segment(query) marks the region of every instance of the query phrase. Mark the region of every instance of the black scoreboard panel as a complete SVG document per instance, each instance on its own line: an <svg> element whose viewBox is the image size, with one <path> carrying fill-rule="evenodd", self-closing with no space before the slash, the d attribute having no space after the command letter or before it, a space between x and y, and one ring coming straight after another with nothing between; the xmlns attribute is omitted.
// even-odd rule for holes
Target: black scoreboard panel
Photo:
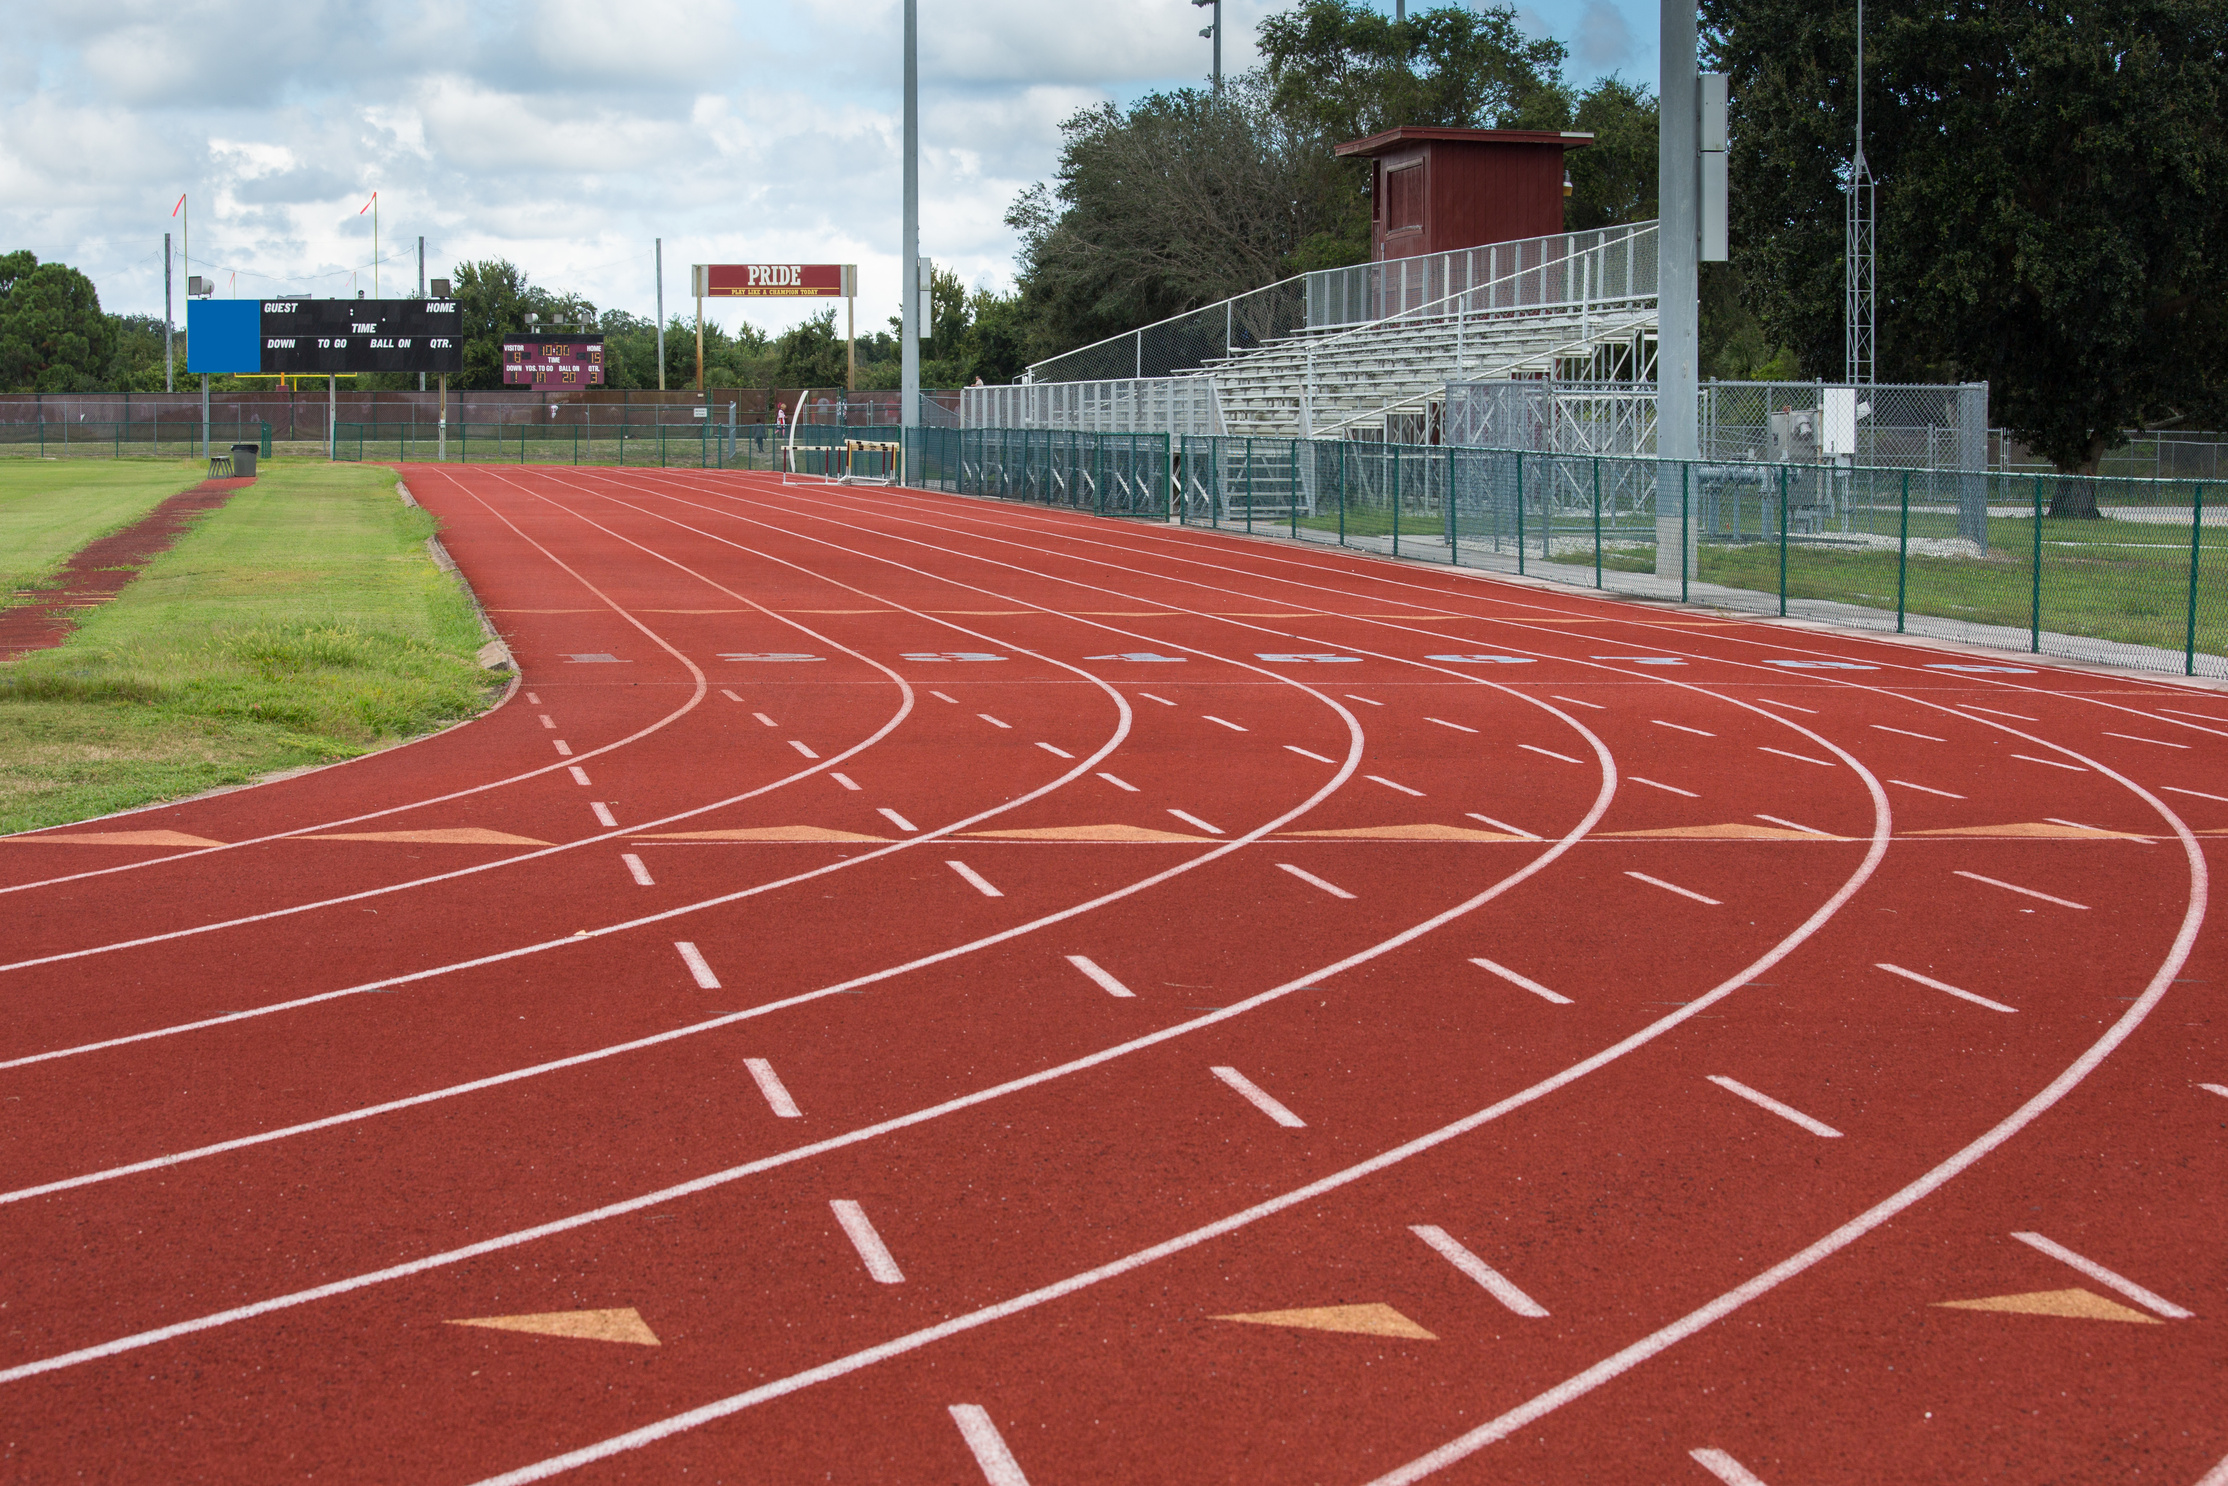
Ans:
<svg viewBox="0 0 2228 1486"><path fill-rule="evenodd" d="M276 299L262 301L260 319L261 369L264 373L311 374L374 372L458 373L462 371L461 319L456 300Z"/></svg>

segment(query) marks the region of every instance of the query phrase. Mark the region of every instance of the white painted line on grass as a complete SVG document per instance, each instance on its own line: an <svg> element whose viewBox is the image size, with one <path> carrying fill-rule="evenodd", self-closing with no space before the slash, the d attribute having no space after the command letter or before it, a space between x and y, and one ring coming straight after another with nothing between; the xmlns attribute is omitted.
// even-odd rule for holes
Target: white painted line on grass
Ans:
<svg viewBox="0 0 2228 1486"><path fill-rule="evenodd" d="M2044 901L2074 909L2088 911L2090 906L1958 868L1953 874Z"/></svg>
<svg viewBox="0 0 2228 1486"><path fill-rule="evenodd" d="M546 714L539 714L539 720L541 724L545 729L552 730L556 730L556 725L551 717Z"/></svg>
<svg viewBox="0 0 2228 1486"><path fill-rule="evenodd" d="M2021 754L2013 753L2011 757L2022 760L2073 772L2088 772L2079 766L2067 764L2057 761Z"/></svg>
<svg viewBox="0 0 2228 1486"><path fill-rule="evenodd" d="M2105 732L2104 736L2143 742L2154 745L2189 751L2190 745L2176 743L2114 732Z"/></svg>
<svg viewBox="0 0 2228 1486"><path fill-rule="evenodd" d="M1799 706L1799 705L1771 699L1757 698L1756 702L1760 704L1783 708L1800 712L1810 715L1818 715L1817 710Z"/></svg>
<svg viewBox="0 0 2228 1486"><path fill-rule="evenodd" d="M2170 786L2161 786L2162 790L2224 803L2228 803L2228 796L2217 795Z"/></svg>
<svg viewBox="0 0 2228 1486"><path fill-rule="evenodd" d="M722 688L721 695L734 702L740 703L744 700L730 690Z"/></svg>
<svg viewBox="0 0 2228 1486"><path fill-rule="evenodd" d="M1711 732L1659 719L1650 719L1654 724L1668 728L1704 737L1713 737L1718 736Z"/></svg>
<svg viewBox="0 0 2228 1486"><path fill-rule="evenodd" d="M1722 906L1720 901L1643 873L1627 870L1624 875L1710 906Z"/></svg>
<svg viewBox="0 0 2228 1486"><path fill-rule="evenodd" d="M842 787L850 791L858 791L861 787L844 773L838 772L831 772L830 777Z"/></svg>
<svg viewBox="0 0 2228 1486"><path fill-rule="evenodd" d="M1605 705L1559 695L1552 695L1552 699L1595 710L1607 710Z"/></svg>
<svg viewBox="0 0 2228 1486"><path fill-rule="evenodd" d="M568 766L569 772L575 783L582 786L590 786L590 780L584 769L577 765Z"/></svg>
<svg viewBox="0 0 2228 1486"><path fill-rule="evenodd" d="M782 1118L801 1118L801 1112L767 1060L762 1058L745 1058L745 1066L775 1114Z"/></svg>
<svg viewBox="0 0 2228 1486"><path fill-rule="evenodd" d="M990 1486L1030 1486L1026 1478L986 1411L978 1404L951 1405L949 1411Z"/></svg>
<svg viewBox="0 0 2228 1486"><path fill-rule="evenodd" d="M1038 741L1035 746L1065 760L1072 760L1076 756L1045 741Z"/></svg>
<svg viewBox="0 0 2228 1486"><path fill-rule="evenodd" d="M1097 776L1118 788L1128 792L1139 792L1138 787L1128 783L1110 773L1102 771Z"/></svg>
<svg viewBox="0 0 2228 1486"><path fill-rule="evenodd" d="M830 1205L838 1222L858 1253L871 1277L882 1284L903 1283L904 1275L857 1201L836 1198Z"/></svg>
<svg viewBox="0 0 2228 1486"><path fill-rule="evenodd" d="M1384 703L1353 694L1344 694L1346 699L1358 701L1368 705L1382 707Z"/></svg>
<svg viewBox="0 0 2228 1486"><path fill-rule="evenodd" d="M984 713L978 713L978 717L996 727L1000 729L1010 730L1011 725L990 714Z"/></svg>
<svg viewBox="0 0 2228 1486"><path fill-rule="evenodd" d="M1833 833L1821 831L1784 818L1758 812L1755 818L1780 826L1817 836L1829 836Z"/></svg>
<svg viewBox="0 0 2228 1486"><path fill-rule="evenodd" d="M608 829L617 827L618 823L607 805L603 802L591 802L591 808L594 815L600 825Z"/></svg>
<svg viewBox="0 0 2228 1486"><path fill-rule="evenodd" d="M1120 998L1134 998L1136 994L1089 958L1081 955L1070 955L1065 957L1069 963L1111 995Z"/></svg>
<svg viewBox="0 0 2228 1486"><path fill-rule="evenodd" d="M1521 749L1572 764L1580 764L1581 760L1557 752L1527 744L1517 745Z"/></svg>
<svg viewBox="0 0 2228 1486"><path fill-rule="evenodd" d="M2131 1280L2035 1232L2014 1232L2012 1237L2069 1266L2162 1316L2171 1319L2190 1319L2194 1313L2165 1299Z"/></svg>
<svg viewBox="0 0 2228 1486"><path fill-rule="evenodd" d="M1440 1227L1433 1225L1411 1225L1410 1230L1461 1272L1484 1288L1508 1309L1522 1316L1533 1318L1546 1318L1550 1313Z"/></svg>
<svg viewBox="0 0 2228 1486"><path fill-rule="evenodd" d="M1713 1448L1701 1448L1689 1451L1690 1457L1728 1486L1767 1486L1763 1481L1725 1451Z"/></svg>
<svg viewBox="0 0 2228 1486"><path fill-rule="evenodd" d="M1222 830L1183 810L1170 807L1168 813L1212 835L1219 836L1225 834Z"/></svg>
<svg viewBox="0 0 2228 1486"><path fill-rule="evenodd" d="M1305 1123L1288 1108L1256 1085L1233 1067L1215 1066L1210 1070L1215 1076L1261 1110L1281 1126L1289 1128L1304 1128Z"/></svg>
<svg viewBox="0 0 2228 1486"><path fill-rule="evenodd" d="M1635 783L1642 784L1689 798L1700 798L1694 792L1635 775L1624 776Z"/></svg>
<svg viewBox="0 0 2228 1486"><path fill-rule="evenodd" d="M1803 755L1761 745L1759 750L1807 763L1829 768L1834 766L1830 761L1822 760Z"/></svg>
<svg viewBox="0 0 2228 1486"><path fill-rule="evenodd" d="M1140 696L1161 705L1173 707L1178 705L1170 700L1154 694L1139 692Z"/></svg>
<svg viewBox="0 0 2228 1486"><path fill-rule="evenodd" d="M1492 827L1521 837L1528 840L1539 841L1545 838L1507 823L1476 812L1466 812L1466 817L1473 819Z"/></svg>
<svg viewBox="0 0 2228 1486"><path fill-rule="evenodd" d="M1886 782L1907 788L1943 797L1963 800L1965 796L1932 787L1892 778Z"/></svg>
<svg viewBox="0 0 2228 1486"><path fill-rule="evenodd" d="M1874 729L1912 738L1940 743L1946 742L1944 738L1878 724L1869 725Z"/></svg>
<svg viewBox="0 0 2228 1486"><path fill-rule="evenodd" d="M1823 1138L1840 1138L1842 1132L1810 1116L1729 1077L1712 1074L1708 1081Z"/></svg>
<svg viewBox="0 0 2228 1486"><path fill-rule="evenodd" d="M573 752L564 740L552 740L555 749L560 757L571 757Z"/></svg>
<svg viewBox="0 0 2228 1486"><path fill-rule="evenodd" d="M790 740L790 746L795 749L806 758L817 760L820 756L799 740Z"/></svg>
<svg viewBox="0 0 2228 1486"><path fill-rule="evenodd" d="M1004 896L1001 892L980 875L960 861L948 860L945 864L984 895L995 898Z"/></svg>
<svg viewBox="0 0 2228 1486"><path fill-rule="evenodd" d="M1876 968L1998 1012L2016 1013L2016 1008L1967 991L1944 982L1890 963L1878 962Z"/></svg>
<svg viewBox="0 0 2228 1486"><path fill-rule="evenodd" d="M642 886L654 886L654 880L639 855L631 853L622 853L621 859L635 882Z"/></svg>
<svg viewBox="0 0 2228 1486"><path fill-rule="evenodd" d="M721 983L712 970L704 956L693 942L678 941L673 945L686 964L696 984L703 989L721 989Z"/></svg>
<svg viewBox="0 0 2228 1486"><path fill-rule="evenodd" d="M1372 774L1364 777L1371 781L1375 782L1410 796L1419 798L1424 797L1424 792L1399 784L1383 777Z"/></svg>
<svg viewBox="0 0 2228 1486"><path fill-rule="evenodd" d="M1507 967L1485 958L1472 958L1469 962L1494 974L1554 1004L1565 1005L1575 1004L1570 998L1561 995Z"/></svg>
<svg viewBox="0 0 2228 1486"><path fill-rule="evenodd" d="M893 809L886 807L877 807L877 811L899 829L906 832L914 832L919 829L905 817Z"/></svg>
<svg viewBox="0 0 2228 1486"><path fill-rule="evenodd" d="M1294 745L1284 745L1287 751L1291 751L1302 756L1324 764L1334 764L1335 760Z"/></svg>
<svg viewBox="0 0 2228 1486"><path fill-rule="evenodd" d="M1352 900L1356 895L1306 871L1295 865L1287 863L1278 863L1279 868L1312 885L1338 898Z"/></svg>
<svg viewBox="0 0 2228 1486"><path fill-rule="evenodd" d="M1205 720L1235 731L1243 732L1250 731L1242 726L1211 715L1206 715Z"/></svg>
<svg viewBox="0 0 2228 1486"><path fill-rule="evenodd" d="M947 703L958 705L958 700L940 691L932 691L928 694Z"/></svg>
<svg viewBox="0 0 2228 1486"><path fill-rule="evenodd" d="M1433 717L1427 717L1425 720L1450 729L1472 734L1479 734L1479 729L1451 722Z"/></svg>
<svg viewBox="0 0 2228 1486"><path fill-rule="evenodd" d="M754 718L769 728L779 726L772 718L763 712L753 712Z"/></svg>
<svg viewBox="0 0 2228 1486"><path fill-rule="evenodd" d="M1995 716L2005 717L2032 723L2039 720L2022 714L2016 714L1979 706L1974 704L1953 704L1969 711L1988 713Z"/></svg>

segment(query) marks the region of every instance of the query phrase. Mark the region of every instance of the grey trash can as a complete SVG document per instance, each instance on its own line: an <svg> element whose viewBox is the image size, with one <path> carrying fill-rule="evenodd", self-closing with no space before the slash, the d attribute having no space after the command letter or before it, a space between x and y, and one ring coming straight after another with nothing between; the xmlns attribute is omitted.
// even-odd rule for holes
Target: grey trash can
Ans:
<svg viewBox="0 0 2228 1486"><path fill-rule="evenodd" d="M257 475L258 442L239 442L230 446L234 478L249 478Z"/></svg>

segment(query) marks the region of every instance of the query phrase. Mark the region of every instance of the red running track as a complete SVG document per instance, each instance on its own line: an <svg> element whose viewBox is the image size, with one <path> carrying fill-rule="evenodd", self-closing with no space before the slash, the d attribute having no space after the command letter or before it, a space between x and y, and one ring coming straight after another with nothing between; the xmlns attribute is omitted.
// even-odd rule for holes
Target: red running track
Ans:
<svg viewBox="0 0 2228 1486"><path fill-rule="evenodd" d="M1374 1481L2208 1481L2228 1454L2222 1158L2228 1098L2206 855L2228 828L2228 700L2209 690L1633 604L1279 544L896 491L780 486L766 476L403 470L521 661L521 687L490 715L412 746L262 787L0 842L7 1004L0 1457L16 1478L413 1480Z"/></svg>

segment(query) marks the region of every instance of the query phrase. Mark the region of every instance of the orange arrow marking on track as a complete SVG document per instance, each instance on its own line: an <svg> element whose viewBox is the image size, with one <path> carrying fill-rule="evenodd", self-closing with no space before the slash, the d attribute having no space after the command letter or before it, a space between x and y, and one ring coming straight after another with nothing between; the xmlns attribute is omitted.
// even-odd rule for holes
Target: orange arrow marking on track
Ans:
<svg viewBox="0 0 2228 1486"><path fill-rule="evenodd" d="M634 1308L620 1308L449 1320L443 1324L523 1332L532 1334L653 1346L663 1344Z"/></svg>
<svg viewBox="0 0 2228 1486"><path fill-rule="evenodd" d="M2147 1324L2164 1324L2156 1318L2079 1288L1932 1303L1938 1307Z"/></svg>
<svg viewBox="0 0 2228 1486"><path fill-rule="evenodd" d="M1436 1336L1388 1305L1380 1303L1216 1316L1212 1319L1254 1324L1383 1336L1436 1340Z"/></svg>
<svg viewBox="0 0 2228 1486"><path fill-rule="evenodd" d="M545 841L483 828L459 828L409 831L310 835L298 839L312 840L390 842L424 844L490 845L549 845Z"/></svg>
<svg viewBox="0 0 2228 1486"><path fill-rule="evenodd" d="M89 844L119 846L163 847L210 847L224 844L183 833L165 830L86 832L13 837L8 839L17 844Z"/></svg>

